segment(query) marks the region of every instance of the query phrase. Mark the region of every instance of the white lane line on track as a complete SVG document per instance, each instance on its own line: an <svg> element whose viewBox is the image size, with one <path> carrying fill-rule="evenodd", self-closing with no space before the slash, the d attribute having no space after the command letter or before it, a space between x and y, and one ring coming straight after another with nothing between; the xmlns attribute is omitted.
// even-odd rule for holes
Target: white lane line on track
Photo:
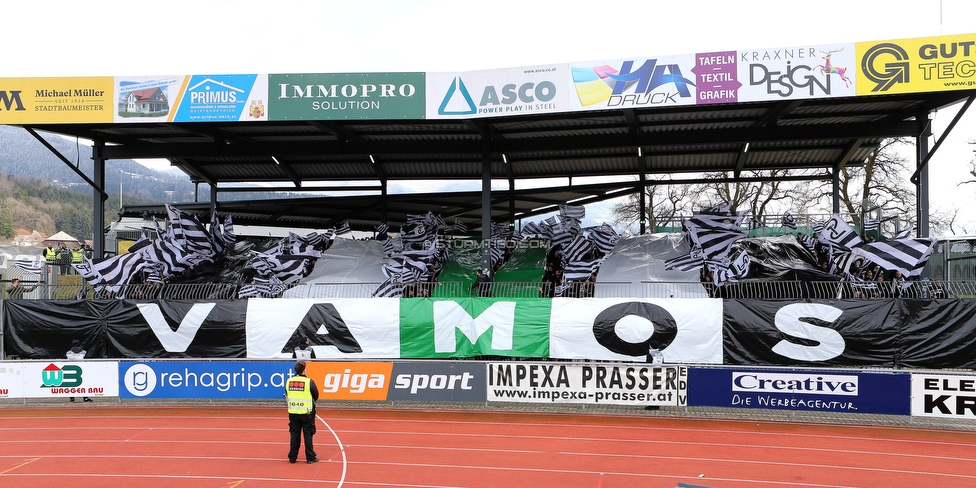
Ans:
<svg viewBox="0 0 976 488"><path fill-rule="evenodd" d="M348 464L344 446L339 438L338 434L333 429L321 416L317 415L315 417L327 427L334 437L337 444L340 449L340 451L342 458L342 470L340 479L336 488L341 488L344 483Z"/></svg>

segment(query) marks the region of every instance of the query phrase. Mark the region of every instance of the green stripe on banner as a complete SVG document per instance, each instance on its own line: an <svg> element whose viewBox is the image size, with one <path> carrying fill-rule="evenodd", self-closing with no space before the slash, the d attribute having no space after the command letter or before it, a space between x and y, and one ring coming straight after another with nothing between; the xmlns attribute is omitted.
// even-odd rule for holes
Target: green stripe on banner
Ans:
<svg viewBox="0 0 976 488"><path fill-rule="evenodd" d="M412 298L400 300L400 358L441 358L483 356L487 355L517 357L547 357L549 353L549 328L551 299L516 299L465 298L450 300Z"/></svg>

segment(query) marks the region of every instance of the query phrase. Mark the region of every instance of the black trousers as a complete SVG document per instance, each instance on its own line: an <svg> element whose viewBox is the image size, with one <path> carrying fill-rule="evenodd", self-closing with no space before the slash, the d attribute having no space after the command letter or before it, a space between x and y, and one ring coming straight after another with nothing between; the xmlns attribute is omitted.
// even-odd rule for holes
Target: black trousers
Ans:
<svg viewBox="0 0 976 488"><path fill-rule="evenodd" d="M306 414L289 414L290 449L288 455L289 460L293 461L297 459L299 449L304 435L305 453L306 461L317 457L313 447L313 436L316 432L315 417L314 409L312 413Z"/></svg>

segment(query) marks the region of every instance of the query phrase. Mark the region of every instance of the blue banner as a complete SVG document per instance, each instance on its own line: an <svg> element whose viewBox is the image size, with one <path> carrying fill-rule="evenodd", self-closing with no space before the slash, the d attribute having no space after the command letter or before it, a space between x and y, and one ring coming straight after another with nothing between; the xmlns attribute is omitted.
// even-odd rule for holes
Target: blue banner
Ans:
<svg viewBox="0 0 976 488"><path fill-rule="evenodd" d="M293 361L246 362L242 361L176 361L120 362L119 367L119 397L124 398L174 398L197 399L284 399L284 383L293 373Z"/></svg>
<svg viewBox="0 0 976 488"><path fill-rule="evenodd" d="M910 415L910 375L905 373L870 372L784 369L706 368L689 368L688 383L688 406L697 406L822 411L877 414Z"/></svg>
<svg viewBox="0 0 976 488"><path fill-rule="evenodd" d="M256 83L259 79L264 85L267 79L254 74L242 74L238 75L191 75L172 121L181 122L231 121L266 120L265 108L267 92L255 92Z"/></svg>

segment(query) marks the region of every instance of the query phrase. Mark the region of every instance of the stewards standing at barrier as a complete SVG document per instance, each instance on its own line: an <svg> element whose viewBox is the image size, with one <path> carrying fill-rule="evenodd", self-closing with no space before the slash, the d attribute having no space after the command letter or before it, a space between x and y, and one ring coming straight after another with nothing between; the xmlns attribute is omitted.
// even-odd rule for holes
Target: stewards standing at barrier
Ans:
<svg viewBox="0 0 976 488"><path fill-rule="evenodd" d="M319 394L317 387L313 380L305 376L306 361L299 360L294 365L295 376L289 378L286 384L286 395L289 415L290 449L288 455L289 463L297 462L298 452L304 435L305 453L306 463L311 464L319 461L313 448L313 436L316 431L315 421L316 417L315 408L315 402L318 398Z"/></svg>
<svg viewBox="0 0 976 488"><path fill-rule="evenodd" d="M80 340L73 340L71 344L71 348L66 352L66 358L73 361L78 360L83 360L88 352L81 346ZM90 402L93 400L89 397L83 397L83 402ZM75 398L70 396L69 401L71 402L75 402Z"/></svg>

